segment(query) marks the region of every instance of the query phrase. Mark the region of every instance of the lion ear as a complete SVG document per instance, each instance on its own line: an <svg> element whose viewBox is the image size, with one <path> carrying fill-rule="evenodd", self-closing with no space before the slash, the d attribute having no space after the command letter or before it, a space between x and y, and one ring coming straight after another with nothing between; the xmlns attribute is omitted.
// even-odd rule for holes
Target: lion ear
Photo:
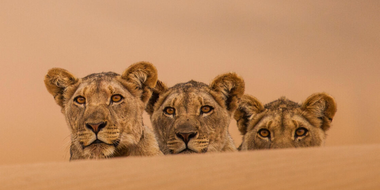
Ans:
<svg viewBox="0 0 380 190"><path fill-rule="evenodd" d="M220 75L216 77L210 85L210 89L211 88L213 92L216 92L216 100L232 114L236 109L238 107L239 101L243 94L244 94L245 86L244 80L235 73L225 73L227 74Z"/></svg>
<svg viewBox="0 0 380 190"><path fill-rule="evenodd" d="M155 86L157 82L157 74L158 74L156 69L151 63L145 62L139 62L134 64L133 64L126 69L121 75L121 79L127 82L129 84L125 86L130 90L132 94L136 96L140 96L140 99L145 103L147 102L151 95L151 88L155 87Z"/></svg>
<svg viewBox="0 0 380 190"><path fill-rule="evenodd" d="M151 115L152 115L154 111L154 107L160 97L160 95L167 91L168 89L168 88L162 81L158 80L156 85L152 90L152 95L149 100L147 104L145 109L148 114Z"/></svg>
<svg viewBox="0 0 380 190"><path fill-rule="evenodd" d="M322 120L322 124L321 127L324 131L328 130L335 114L337 110L337 106L335 101L334 98L329 95L325 93L317 93L308 97L304 103L303 103L301 108L309 115Z"/></svg>
<svg viewBox="0 0 380 190"><path fill-rule="evenodd" d="M50 94L52 94L57 104L63 108L64 106L64 92L68 87L74 85L80 80L76 78L76 77L66 70L65 69L57 68L52 68L54 69L50 69L45 77L44 82L47 89Z"/></svg>
<svg viewBox="0 0 380 190"><path fill-rule="evenodd" d="M264 110L264 107L259 100L258 101L255 97L248 95L243 95L240 102L239 106L235 112L234 114L234 118L237 122L237 126L242 135L245 135L247 131L249 121L256 115Z"/></svg>

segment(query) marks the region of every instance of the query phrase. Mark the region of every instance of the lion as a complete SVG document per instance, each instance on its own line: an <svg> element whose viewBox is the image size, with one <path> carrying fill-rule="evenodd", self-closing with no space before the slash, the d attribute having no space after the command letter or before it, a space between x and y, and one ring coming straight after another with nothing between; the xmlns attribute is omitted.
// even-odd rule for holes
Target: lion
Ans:
<svg viewBox="0 0 380 190"><path fill-rule="evenodd" d="M236 147L229 133L228 129L231 118L234 112L237 108L241 97L244 93L245 85L243 79L234 73L228 73L216 77L210 85L192 80L185 83L180 83L170 88L159 81L147 105L146 110L150 116L151 122L161 150L164 154L196 153L217 152L237 151Z"/></svg>
<svg viewBox="0 0 380 190"><path fill-rule="evenodd" d="M249 95L244 95L239 106L234 115L234 118L237 122L237 126L243 137L242 142L238 149L241 150L267 149L282 148L292 148L303 147L320 146L324 144L326 136L326 131L329 129L334 116L337 110L337 106L333 97L325 93L316 93L308 97L304 103L300 104L294 102L284 97L267 104L263 106L256 98Z"/></svg>
<svg viewBox="0 0 380 190"><path fill-rule="evenodd" d="M52 94L57 104L61 107L61 111L64 115L67 123L71 132L70 160L83 159L97 159L126 156L146 156L163 155L159 149L157 141L152 130L145 126L142 121L142 116L145 106L151 95L151 89L156 85L157 79L157 70L153 65L147 62L140 62L132 65L128 68L120 75L113 72L106 72L91 74L83 78L77 78L66 70L59 68L54 68L48 71L44 81L48 92Z"/></svg>

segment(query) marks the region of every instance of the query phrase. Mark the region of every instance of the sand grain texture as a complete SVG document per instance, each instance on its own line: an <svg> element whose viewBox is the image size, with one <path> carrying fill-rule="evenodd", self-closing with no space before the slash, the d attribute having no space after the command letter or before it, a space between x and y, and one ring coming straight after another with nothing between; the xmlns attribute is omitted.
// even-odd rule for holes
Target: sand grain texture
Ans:
<svg viewBox="0 0 380 190"><path fill-rule="evenodd" d="M0 167L0 189L46 190L73 189L204 189L376 189L380 188L380 145L368 145L366 146L331 147L324 148L290 149L263 151L258 151L196 155L163 156L157 157L135 157L116 159L67 162L6 166Z"/></svg>

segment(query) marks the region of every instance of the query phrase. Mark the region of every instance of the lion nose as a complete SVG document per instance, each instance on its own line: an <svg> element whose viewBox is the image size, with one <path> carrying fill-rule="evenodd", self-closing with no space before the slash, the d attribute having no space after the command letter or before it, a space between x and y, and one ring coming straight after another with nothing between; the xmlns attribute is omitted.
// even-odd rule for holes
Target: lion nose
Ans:
<svg viewBox="0 0 380 190"><path fill-rule="evenodd" d="M176 133L176 136L181 139L187 144L190 140L190 139L195 137L197 134L196 132L193 132L189 133Z"/></svg>
<svg viewBox="0 0 380 190"><path fill-rule="evenodd" d="M107 125L107 122L101 122L99 123L86 123L86 127L91 130L96 134Z"/></svg>

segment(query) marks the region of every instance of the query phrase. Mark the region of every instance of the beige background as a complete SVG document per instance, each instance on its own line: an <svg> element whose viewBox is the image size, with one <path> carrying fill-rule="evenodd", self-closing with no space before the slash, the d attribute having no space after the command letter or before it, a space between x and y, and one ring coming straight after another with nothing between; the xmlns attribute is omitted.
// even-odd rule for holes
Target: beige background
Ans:
<svg viewBox="0 0 380 190"><path fill-rule="evenodd" d="M63 67L80 78L95 72L110 71L121 72L131 64L142 60L152 62L158 69L160 79L169 85L194 79L208 83L218 74L234 71L246 80L246 93L254 95L265 104L283 95L299 103L312 93L319 92L326 92L334 96L338 104L338 110L328 137L326 146L336 146L380 143L380 99L379 76L380 68L380 1L254 1L138 1L10 1L1 0L0 5L0 89L0 117L1 121L0 134L0 165L68 160L69 131L58 106L44 87L43 77L51 67ZM230 129L237 145L242 140L232 119ZM148 117L144 117L146 124L150 125Z"/></svg>

